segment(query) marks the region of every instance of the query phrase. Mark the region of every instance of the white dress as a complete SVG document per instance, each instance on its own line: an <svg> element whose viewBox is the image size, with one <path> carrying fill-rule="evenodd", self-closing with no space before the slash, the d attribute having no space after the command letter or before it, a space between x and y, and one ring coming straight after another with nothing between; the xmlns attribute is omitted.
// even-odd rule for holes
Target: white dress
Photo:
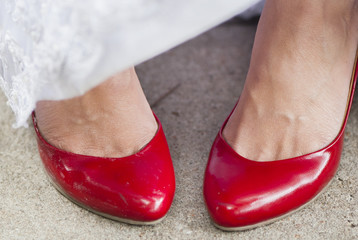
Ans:
<svg viewBox="0 0 358 240"><path fill-rule="evenodd" d="M257 3L261 9L263 3L258 0L182 0L178 1L168 0L0 0L0 86L8 99L8 103L14 111L16 118L15 127L26 126L26 121L33 110L37 101L46 99L57 100L80 95L103 81L110 76L132 65L137 64L163 52L250 8L249 13Z"/></svg>

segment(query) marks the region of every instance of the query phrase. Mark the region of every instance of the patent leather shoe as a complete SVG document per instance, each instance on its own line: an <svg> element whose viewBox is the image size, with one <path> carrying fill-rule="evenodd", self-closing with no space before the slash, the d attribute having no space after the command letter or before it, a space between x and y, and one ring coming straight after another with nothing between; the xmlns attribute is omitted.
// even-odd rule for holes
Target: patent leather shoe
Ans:
<svg viewBox="0 0 358 240"><path fill-rule="evenodd" d="M35 113L33 113L32 117L37 138L38 148L45 170L51 182L59 192L72 201L88 210L105 217L115 220L133 224L145 225L154 224L160 221L165 216L169 209L173 200L175 189L175 182L174 171L166 139L160 122L157 117L158 129L152 140L136 154L130 156L119 158L109 158L89 156L71 153L55 147L50 144L42 137L37 124Z"/></svg>
<svg viewBox="0 0 358 240"><path fill-rule="evenodd" d="M260 162L247 159L235 152L223 137L223 130L229 118L225 121L212 146L204 177L203 193L207 209L214 223L218 228L229 231L245 230L270 223L298 210L316 198L334 177L340 161L344 137L344 132L352 102L357 76L357 67L355 67L352 78L345 117L340 132L329 145L315 152L301 156L288 159L264 162Z"/></svg>

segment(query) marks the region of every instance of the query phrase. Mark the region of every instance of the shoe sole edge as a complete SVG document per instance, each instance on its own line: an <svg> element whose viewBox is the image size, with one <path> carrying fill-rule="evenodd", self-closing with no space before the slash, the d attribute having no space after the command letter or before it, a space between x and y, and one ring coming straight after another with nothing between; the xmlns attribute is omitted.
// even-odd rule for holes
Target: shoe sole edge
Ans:
<svg viewBox="0 0 358 240"><path fill-rule="evenodd" d="M301 210L306 207L312 203L320 196L327 191L327 190L333 181L333 177L324 188L314 197L306 203L299 207L287 213L277 217L265 221L250 225L239 227L225 227L221 226L214 222L212 222L214 226L221 230L229 232L242 231L251 230L260 227L268 225L285 218Z"/></svg>
<svg viewBox="0 0 358 240"><path fill-rule="evenodd" d="M105 218L115 221L132 225L142 226L149 225L155 225L161 222L167 216L165 215L157 220L151 221L139 221L128 219L118 217L95 210L81 203L73 198L64 191L63 190L58 184L54 182L45 169L43 169L47 177L47 178L51 184L59 193L78 206L88 211Z"/></svg>

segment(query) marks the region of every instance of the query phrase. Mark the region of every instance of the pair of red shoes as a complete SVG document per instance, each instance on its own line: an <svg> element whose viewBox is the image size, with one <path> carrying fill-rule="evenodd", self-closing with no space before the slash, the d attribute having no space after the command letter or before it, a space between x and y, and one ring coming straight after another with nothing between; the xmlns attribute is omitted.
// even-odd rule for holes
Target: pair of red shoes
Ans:
<svg viewBox="0 0 358 240"><path fill-rule="evenodd" d="M246 159L235 152L223 138L222 133L227 121L223 125L216 138L211 150L205 174L204 187L204 196L208 211L216 226L225 230L242 230L251 228L271 222L297 210L315 198L328 184L332 179L338 167L342 148L344 131L352 101L358 72L354 69L345 119L339 134L330 145L316 152L289 159L266 162L259 162ZM153 224L160 221L167 213L173 200L175 189L175 180L174 171L166 139L160 122L157 118L158 130L155 136L142 150L131 156L120 158L105 158L88 156L70 153L57 148L47 143L40 133L37 124L35 114L33 114L33 120L38 142L39 152L48 175L54 186L65 196L74 202L87 209L100 215L116 220L134 224Z"/></svg>

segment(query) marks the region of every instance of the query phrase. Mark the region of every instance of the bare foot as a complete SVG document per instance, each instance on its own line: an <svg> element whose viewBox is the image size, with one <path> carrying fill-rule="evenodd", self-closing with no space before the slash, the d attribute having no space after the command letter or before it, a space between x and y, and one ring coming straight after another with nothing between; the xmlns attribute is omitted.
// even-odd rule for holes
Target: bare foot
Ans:
<svg viewBox="0 0 358 240"><path fill-rule="evenodd" d="M298 156L316 151L330 144L340 131L345 115L351 80L352 70L358 42L358 34L357 1L344 1L322 0L316 1L268 0L260 20L253 49L252 57L246 82L240 100L226 126L223 133L229 144L241 155L252 160L263 161L284 159Z"/></svg>
<svg viewBox="0 0 358 240"><path fill-rule="evenodd" d="M136 153L152 139L157 130L157 123L142 90L134 68L133 68L116 75L100 85L91 90L82 96L62 101L42 101L37 104L36 111L36 116L41 133L48 142L57 147L70 152L80 154L103 157L121 157L130 155Z"/></svg>

